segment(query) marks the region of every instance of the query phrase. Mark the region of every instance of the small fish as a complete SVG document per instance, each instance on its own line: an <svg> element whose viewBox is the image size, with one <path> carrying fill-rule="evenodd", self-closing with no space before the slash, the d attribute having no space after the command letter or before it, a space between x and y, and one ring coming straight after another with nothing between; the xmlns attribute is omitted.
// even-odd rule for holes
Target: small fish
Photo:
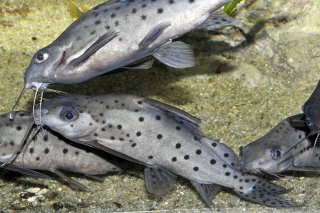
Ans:
<svg viewBox="0 0 320 213"><path fill-rule="evenodd" d="M206 204L210 205L217 185L233 189L241 198L268 206L277 207L291 207L299 205L291 201L286 201L280 194L287 192L284 188L268 182L256 176L244 174L237 168L240 162L234 152L227 146L214 140L204 137L200 127L200 120L174 107L149 99L131 95L80 96L67 95L54 98L50 100L45 100L42 104L42 110L35 110L35 122L39 125L45 125L72 141L97 148L120 157L145 166L145 180L148 191L161 196L174 183L177 175L181 176L189 180L196 189ZM40 123L40 112L42 117Z"/></svg>
<svg viewBox="0 0 320 213"><path fill-rule="evenodd" d="M285 119L275 126L272 130L262 137L257 140L252 142L243 148L241 150L241 166L243 171L256 174L265 173L273 175L276 174L289 171L320 171L320 147L313 147L312 142L306 136L310 130L301 122L304 116L302 113Z"/></svg>
<svg viewBox="0 0 320 213"><path fill-rule="evenodd" d="M81 173L89 177L95 178L95 176L104 174L111 172L120 171L119 167L118 167L105 159L96 155L93 150L83 146L80 149L78 144L73 143L50 131L44 129L32 139L32 142L17 156L11 165L32 170L42 170L49 171L57 175L69 184L70 187L83 190L88 190L87 187L67 177L62 171L68 171L77 173ZM14 120L9 120L9 114L3 114L0 118L0 161L7 161L17 149L22 141L29 126L33 119L30 112L16 112L16 116ZM36 128L33 128L31 135L36 132Z"/></svg>
<svg viewBox="0 0 320 213"><path fill-rule="evenodd" d="M177 68L185 68L194 66L194 59L193 52L190 46L180 41L172 42L172 40L194 29L201 29L215 26L219 27L232 25L236 22L227 16L213 13L230 0L164 0L160 1L148 0L110 0L93 8L73 23L53 42L36 53L25 73L24 79L26 88L43 86L54 83L72 84L81 82L125 66L151 54L166 65Z"/></svg>

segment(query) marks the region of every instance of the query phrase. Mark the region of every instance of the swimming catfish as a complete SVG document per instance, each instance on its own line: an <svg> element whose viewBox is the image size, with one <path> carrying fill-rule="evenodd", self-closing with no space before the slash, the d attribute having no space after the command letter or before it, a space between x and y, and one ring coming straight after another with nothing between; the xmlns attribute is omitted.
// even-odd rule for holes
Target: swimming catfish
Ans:
<svg viewBox="0 0 320 213"><path fill-rule="evenodd" d="M236 21L223 15L213 13L230 0L117 0L110 0L93 8L73 23L53 42L35 53L25 73L24 79L26 88L43 86L54 83L72 84L82 82L94 77L125 66L146 56L151 55L169 66L177 68L186 68L194 65L194 59L191 47L180 41L172 42L172 40L194 29L210 29L232 24Z"/></svg>
<svg viewBox="0 0 320 213"><path fill-rule="evenodd" d="M89 188L67 177L62 171L66 171L84 174L84 175L94 178L98 175L102 175L111 172L121 171L119 167L115 165L110 161L95 154L94 150L87 147L81 146L70 141L48 130L44 129L36 135L32 134L36 132L36 125L29 136L34 136L28 146L23 149L9 166L15 166L32 170L41 170L53 172L67 182L71 188L85 190ZM16 112L16 116L14 120L9 120L9 114L5 114L0 117L0 160L4 162L9 159L19 146L23 139L29 126L33 121L33 119L30 112Z"/></svg>
<svg viewBox="0 0 320 213"><path fill-rule="evenodd" d="M266 173L271 175L289 171L320 171L320 147L314 147L311 139L305 136L310 132L306 125L300 125L299 121L303 121L304 114L299 114L283 120L264 136L252 142L243 148L241 150L241 166L243 171L253 173Z"/></svg>
<svg viewBox="0 0 320 213"><path fill-rule="evenodd" d="M244 174L237 168L239 164L238 158L230 148L223 144L204 136L200 127L200 120L174 107L149 99L131 95L78 96L67 95L45 100L42 106L42 110L36 110L35 122L39 125L44 125L75 142L97 148L120 157L145 166L145 180L148 190L156 194L162 194L168 187L174 183L177 175L189 179L207 203L211 203L210 196L213 190L209 188L214 184L230 188L242 198L265 205L275 207L290 207L297 206L295 202L285 200L280 194L288 191L284 188L268 182L256 176Z"/></svg>

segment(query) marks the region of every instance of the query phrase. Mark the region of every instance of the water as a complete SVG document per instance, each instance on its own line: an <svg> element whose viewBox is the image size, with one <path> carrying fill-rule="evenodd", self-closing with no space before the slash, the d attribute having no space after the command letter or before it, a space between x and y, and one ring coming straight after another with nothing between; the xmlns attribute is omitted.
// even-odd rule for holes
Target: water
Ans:
<svg viewBox="0 0 320 213"><path fill-rule="evenodd" d="M180 108L202 119L205 135L211 138L220 139L238 152L239 147L263 135L281 120L286 117L300 112L300 107L312 92L319 78L318 69L320 65L320 45L318 41L320 29L315 17L319 16L320 3L316 3L312 6L312 1L304 1L304 7L295 2L279 1L279 3L257 0L246 10L241 11L240 16L245 22L243 26L245 30L254 25L256 19L248 19L249 13L255 14L259 18L271 17L288 8L279 8L278 4L289 7L288 21L271 20L258 33L254 44L241 46L227 53L222 54L221 50L226 50L226 44L219 42L208 42L207 34L203 32L196 32L183 37L183 41L192 45L195 49L197 65L193 68L184 70L174 70L158 63L149 71L128 71L96 78L88 82L71 86L56 86L57 89L82 94L131 93L156 99ZM79 176L73 178L93 189L93 193L73 191L65 185L54 181L41 181L30 178L20 178L12 182L4 177L0 179L1 193L0 208L33 209L58 209L63 207L69 210L87 210L95 208L110 211L127 211L173 209L203 209L204 205L187 181L181 179L173 189L161 199L156 199L147 194L142 177L141 168L136 168L131 175L120 175L107 176L102 183L91 181ZM22 75L35 51L49 43L61 33L72 21L68 11L68 1L48 0L39 1L5 0L0 2L0 113L8 112L23 84ZM316 189L319 184L319 178L305 177L287 177L276 182L288 188L295 187L288 195L298 201L308 200L307 206L313 209L318 208L320 195ZM259 212L268 208L242 201L237 197L227 193L220 193L213 202L214 209L227 210L253 208ZM21 193L34 187L49 188L45 195L34 198L21 196ZM239 32L235 30L236 34L216 35L214 39L230 40L236 43L243 38ZM19 109L31 109L32 92L30 90L20 105ZM76 1L91 6L103 2L97 0ZM298 15L297 21L292 19L293 15ZM224 30L225 34L234 30Z"/></svg>

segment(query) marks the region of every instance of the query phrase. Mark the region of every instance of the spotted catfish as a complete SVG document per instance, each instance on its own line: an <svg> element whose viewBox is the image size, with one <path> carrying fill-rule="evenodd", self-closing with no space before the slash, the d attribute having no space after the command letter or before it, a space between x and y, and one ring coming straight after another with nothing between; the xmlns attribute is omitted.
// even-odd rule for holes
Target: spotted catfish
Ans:
<svg viewBox="0 0 320 213"><path fill-rule="evenodd" d="M194 65L194 58L192 50L188 45L180 41L172 42L172 40L194 29L213 29L217 27L234 24L234 20L214 12L230 0L135 0L111 0L93 8L73 23L53 42L36 53L25 73L24 79L26 88L35 87L39 88L52 83L72 84L82 82L94 77L127 65L151 54L165 64L177 68L186 68ZM141 65L137 68L149 68L150 63Z"/></svg>
<svg viewBox="0 0 320 213"><path fill-rule="evenodd" d="M299 114L283 120L264 136L253 142L241 149L241 167L245 172L275 174L290 171L320 171L320 151L319 147L313 147L311 140L313 139L305 137L310 131L301 121L305 118L303 114Z"/></svg>
<svg viewBox="0 0 320 213"><path fill-rule="evenodd" d="M298 206L294 202L284 200L279 193L285 193L286 189L268 182L258 177L245 174L237 169L238 159L232 150L223 144L203 136L200 126L200 120L178 109L153 100L131 95L107 95L103 96L61 96L43 102L41 111L36 109L36 124L45 125L69 139L75 142L100 149L125 159L141 164L145 166L145 180L148 190L156 194L162 194L167 188L173 184L177 175L190 180L207 204L211 203L212 191L209 187L215 184L232 189L241 197L264 205L276 207L289 207Z"/></svg>
<svg viewBox="0 0 320 213"><path fill-rule="evenodd" d="M98 175L106 174L106 173L120 170L119 167L99 156L95 154L93 150L83 146L79 148L79 144L73 143L50 131L44 129L38 134L32 138L33 133L37 132L34 127L29 137L33 140L15 159L11 165L32 170L44 170L52 172L60 177L68 183L73 188L85 190L87 187L67 177L61 170L84 174L85 175L94 178ZM16 112L17 114L14 120L9 120L9 114L5 114L0 117L0 160L6 162L16 151L23 139L29 126L33 120L30 112Z"/></svg>

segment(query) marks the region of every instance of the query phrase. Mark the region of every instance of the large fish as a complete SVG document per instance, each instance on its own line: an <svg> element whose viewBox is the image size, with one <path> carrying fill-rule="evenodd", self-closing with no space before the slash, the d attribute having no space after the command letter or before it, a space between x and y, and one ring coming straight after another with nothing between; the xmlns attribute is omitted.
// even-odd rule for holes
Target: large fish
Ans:
<svg viewBox="0 0 320 213"><path fill-rule="evenodd" d="M36 124L45 125L73 141L100 149L125 159L141 164L145 166L145 180L148 190L156 194L162 194L168 187L174 183L176 175L189 179L207 203L211 203L212 191L209 187L215 184L232 189L242 198L265 205L275 207L290 207L298 205L293 202L284 200L280 194L287 191L283 188L268 182L258 177L245 174L237 169L238 159L232 150L223 144L203 136L198 119L178 109L150 99L129 95L107 95L103 96L63 96L47 100L43 102L40 122L40 110L36 110Z"/></svg>
<svg viewBox="0 0 320 213"><path fill-rule="evenodd" d="M194 66L193 52L189 45L182 42L172 42L172 40L194 29L210 29L236 23L235 21L222 15L213 13L230 0L111 0L107 2L97 6L82 16L68 27L54 42L35 53L30 64L25 73L24 79L26 88L43 86L54 83L72 84L82 82L94 77L127 65L151 54L162 62L172 67L183 68Z"/></svg>
<svg viewBox="0 0 320 213"><path fill-rule="evenodd" d="M80 173L93 178L98 175L102 175L111 172L120 171L119 167L110 162L105 158L96 155L94 150L83 146L80 149L78 144L73 143L62 137L47 130L43 129L40 133L35 136L32 141L15 159L10 166L15 166L19 168L23 168L33 170L43 170L52 172L60 177L68 183L70 187L83 190L88 188L81 184L67 177L62 171L66 171ZM29 126L33 120L30 112L17 112L17 115L14 120L9 120L9 114L5 114L0 117L0 160L5 162L15 153L23 139ZM36 132L36 128L33 128L30 137Z"/></svg>
<svg viewBox="0 0 320 213"><path fill-rule="evenodd" d="M249 144L241 149L241 167L245 172L258 173L276 174L289 171L320 171L320 147L313 147L313 143L306 136L310 130L301 122L304 116L302 113L283 120L264 136Z"/></svg>

